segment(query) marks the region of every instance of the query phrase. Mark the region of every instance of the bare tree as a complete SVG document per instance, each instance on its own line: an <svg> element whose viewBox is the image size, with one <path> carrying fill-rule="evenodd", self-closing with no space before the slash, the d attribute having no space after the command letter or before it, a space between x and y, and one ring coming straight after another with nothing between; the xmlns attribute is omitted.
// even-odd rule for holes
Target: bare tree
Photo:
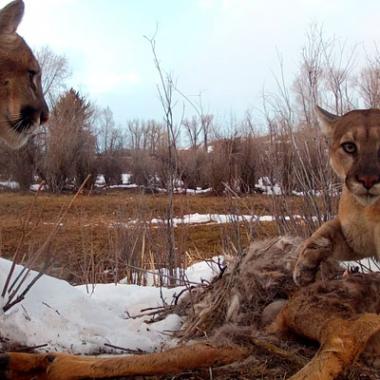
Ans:
<svg viewBox="0 0 380 380"><path fill-rule="evenodd" d="M352 73L355 63L355 59L356 47L351 48L345 43L341 43L338 41L331 41L327 43L323 43L323 50L325 62L325 74L324 72L326 90L329 91L332 98L333 109L336 114L341 115L353 108L354 101L352 87L351 88Z"/></svg>
<svg viewBox="0 0 380 380"><path fill-rule="evenodd" d="M107 107L97 112L97 127L96 129L98 161L98 168L101 174L103 174L106 185L113 185L120 184L122 180L122 175L123 167L121 157L122 146L123 146L121 129L116 127L111 108Z"/></svg>
<svg viewBox="0 0 380 380"><path fill-rule="evenodd" d="M71 75L71 71L67 59L64 55L60 55L52 51L48 46L45 46L36 51L36 56L40 64L42 73L42 84L44 95L48 100L50 107L52 107L60 94L65 88L65 82Z"/></svg>
<svg viewBox="0 0 380 380"><path fill-rule="evenodd" d="M153 120L149 120L147 123L146 133L146 137L148 145L148 148L151 155L155 155L157 152L161 143L163 137L164 131L163 125Z"/></svg>
<svg viewBox="0 0 380 380"><path fill-rule="evenodd" d="M209 144L210 132L212 125L214 116L210 114L204 114L202 111L201 118L201 127L203 135L203 145L205 152L209 152Z"/></svg>
<svg viewBox="0 0 380 380"><path fill-rule="evenodd" d="M191 121L187 119L183 120L182 124L185 128L189 141L191 150L195 150L198 148L199 144L199 140L200 134L202 130L202 125L196 117L192 117Z"/></svg>
<svg viewBox="0 0 380 380"><path fill-rule="evenodd" d="M116 129L112 111L108 106L106 108L98 110L96 117L97 121L97 125L96 129L97 133L97 149L99 153L119 148L121 143L119 130Z"/></svg>
<svg viewBox="0 0 380 380"><path fill-rule="evenodd" d="M357 83L359 93L363 101L365 107L372 108L380 108L380 61L376 59L372 60L368 60L368 64L360 71L359 76Z"/></svg>
<svg viewBox="0 0 380 380"><path fill-rule="evenodd" d="M298 75L293 85L296 98L296 100L301 106L301 121L310 127L314 127L316 124L316 118L314 110L316 105L321 103L320 92L323 79L323 60L324 58L323 49L324 44L323 39L322 30L317 24L312 24L307 33L307 40L305 45L302 50L301 61Z"/></svg>
<svg viewBox="0 0 380 380"><path fill-rule="evenodd" d="M178 170L177 161L177 151L176 142L178 137L179 129L174 125L173 108L173 92L175 88L172 76L170 74L164 73L157 55L155 37L150 38L145 37L149 43L152 51L155 67L159 76L159 81L158 90L164 113L164 118L166 130L167 146L167 190L168 196L167 219L166 217L167 225L168 261L170 274L171 278L176 278L174 269L178 267L178 259L176 253L176 249L174 231L174 206L173 201L175 185ZM172 281L172 286L176 283Z"/></svg>
<svg viewBox="0 0 380 380"><path fill-rule="evenodd" d="M143 130L140 124L140 120L135 119L135 120L128 121L127 126L129 134L130 141L130 145L131 149L136 150L140 150L142 146L141 142L143 133Z"/></svg>

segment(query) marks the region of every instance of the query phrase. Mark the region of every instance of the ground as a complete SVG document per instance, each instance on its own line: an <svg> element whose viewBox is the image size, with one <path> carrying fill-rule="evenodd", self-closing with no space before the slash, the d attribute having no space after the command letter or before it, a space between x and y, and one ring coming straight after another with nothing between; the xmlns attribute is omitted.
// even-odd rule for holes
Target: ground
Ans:
<svg viewBox="0 0 380 380"><path fill-rule="evenodd" d="M168 199L163 195L138 194L125 191L110 191L99 194L88 194L79 196L68 213L51 245L48 250L49 259L52 263L47 271L54 276L68 280L73 283L83 283L92 279L98 282L106 282L120 279L127 270L123 265L126 261L131 265L151 269L165 264L162 252L165 251L166 237L164 225L151 224L152 219L164 218ZM21 243L20 252L27 252L30 256L41 246L54 226L60 211L70 202L72 195L55 195L40 193L37 198L34 193L0 193L1 235L1 256L11 259ZM227 251L245 247L252 236L263 238L277 234L276 225L271 222L257 222L253 223L204 223L179 225L176 229L176 247L182 262L187 264L200 259L212 257ZM174 213L177 218L188 214L246 215L271 216L272 197L265 195L252 195L240 198L207 196L176 195L174 201ZM303 200L298 197L290 197L288 201L289 207L296 209ZM32 266L36 269L41 269L42 263L47 263L47 259L43 254ZM137 219L144 223L136 223Z"/></svg>
<svg viewBox="0 0 380 380"><path fill-rule="evenodd" d="M298 371L316 353L317 345L293 338L285 339L265 332L261 316L264 309L279 298L293 297L292 266L301 240L286 237L257 241L280 232L273 215L293 216L296 234L307 222L301 217L304 198L295 196L282 198L285 208L281 208L278 196L254 195L243 197L225 197L176 195L174 200L175 228L178 264L187 267L186 271L156 271L167 265L165 217L167 198L162 195L145 195L121 191L98 194L83 194L76 198L72 209L67 208L73 195L60 196L7 193L0 193L0 213L2 217L1 242L1 255L51 274L42 277L19 266L13 267L11 261L0 258L0 350L31 349L76 353L151 352L175 345L178 338L189 339L209 337L210 341L239 344L251 351L249 360L210 372L187 372L181 379L282 378ZM342 375L344 379L377 379L376 369L356 364ZM173 276L184 275L188 285L175 288L144 286L156 284L169 273ZM201 260L216 255L235 254L246 246L249 240L256 240L246 255L223 258L219 256L207 261ZM190 296L189 285L201 285ZM352 298L338 294L340 304ZM59 225L56 236L49 240L55 225ZM360 296L366 312L370 304ZM183 324L182 333L172 336ZM65 219L56 220L66 210ZM334 282L348 281L344 276ZM322 297L327 296L322 285ZM213 274L217 279L210 283ZM304 326L314 326L308 322Z"/></svg>

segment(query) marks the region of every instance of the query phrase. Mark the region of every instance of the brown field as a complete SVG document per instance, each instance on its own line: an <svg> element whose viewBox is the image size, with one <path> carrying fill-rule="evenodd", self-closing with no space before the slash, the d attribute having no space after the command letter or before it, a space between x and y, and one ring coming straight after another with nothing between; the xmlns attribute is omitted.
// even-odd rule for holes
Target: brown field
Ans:
<svg viewBox="0 0 380 380"><path fill-rule="evenodd" d="M127 274L131 266L148 269L154 269L160 266L165 266L166 232L164 227L151 226L148 222L154 217L162 218L166 213L167 198L162 195L151 195L133 194L126 192L111 192L100 195L80 195L68 213L49 247L31 266L76 283L83 282L116 280ZM1 256L9 258L13 257L19 245L18 262L25 261L33 257L51 232L61 209L67 207L73 195L29 194L7 193L0 193L1 233ZM186 266L189 262L244 248L252 237L260 238L274 235L278 232L274 223L256 223L252 225L244 223L213 225L184 225L176 228L175 233L179 264ZM241 198L225 197L176 195L174 202L175 217L193 213L246 214L271 215L272 198L264 195L253 195ZM289 199L290 208L296 208L303 199L293 197ZM130 219L140 219L142 223L127 227L122 225ZM43 268L47 262L49 268Z"/></svg>

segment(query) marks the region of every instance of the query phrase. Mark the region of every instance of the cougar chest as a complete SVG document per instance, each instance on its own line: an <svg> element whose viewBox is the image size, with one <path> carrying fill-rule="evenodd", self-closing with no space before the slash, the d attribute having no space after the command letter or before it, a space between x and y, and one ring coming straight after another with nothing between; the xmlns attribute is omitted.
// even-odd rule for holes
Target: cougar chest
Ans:
<svg viewBox="0 0 380 380"><path fill-rule="evenodd" d="M348 245L352 248L356 256L352 259L358 259L368 257L375 257L380 258L380 209L363 207L354 202L348 202L347 197L342 197L339 207L339 218L341 225L342 231Z"/></svg>

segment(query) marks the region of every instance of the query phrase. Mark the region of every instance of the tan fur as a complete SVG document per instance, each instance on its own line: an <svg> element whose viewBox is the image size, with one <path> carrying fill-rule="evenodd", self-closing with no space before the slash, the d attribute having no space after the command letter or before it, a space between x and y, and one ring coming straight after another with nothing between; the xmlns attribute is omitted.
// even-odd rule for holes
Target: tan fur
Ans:
<svg viewBox="0 0 380 380"><path fill-rule="evenodd" d="M205 343L199 343L187 346L181 346L164 352L141 355L120 356L114 357L77 356L53 353L49 354L35 354L13 353L0 355L0 375L2 380L69 380L102 379L141 378L146 376L175 374L200 368L209 368L229 364L239 360L245 360L249 355L248 350L237 346L218 347Z"/></svg>
<svg viewBox="0 0 380 380"><path fill-rule="evenodd" d="M18 26L22 18L24 11L24 4L22 0L15 0L0 10L0 138L12 148L18 148L25 144L28 140L35 132L36 128L48 119L48 109L43 94L41 84L41 72L40 67L30 48L26 43L16 32Z"/></svg>
<svg viewBox="0 0 380 380"><path fill-rule="evenodd" d="M254 242L243 256L236 257L222 274L212 281L209 287L201 287L183 297L174 309L170 308L167 313L179 312L188 317L183 327L182 338L191 344L160 353L136 356L80 357L54 353L32 354L9 353L0 356L0 379L27 380L118 378L124 376L176 374L190 371L196 378L203 377L201 372L191 372L200 367L214 367L235 361L233 365L213 369L213 378L230 379L246 378L253 379L282 379L296 373L291 380L324 380L333 379L346 369L343 379L378 379L380 342L380 273L361 274L357 273L342 278L340 268L331 266L331 274L335 273L336 280L320 281L298 290L291 278L301 238L279 237L265 241ZM264 325L270 324L277 315L276 322L272 324L271 331L287 332L287 337L269 334ZM297 338L302 336L321 342L320 349ZM305 366L308 357L315 353L313 360ZM365 367L363 359L371 368Z"/></svg>
<svg viewBox="0 0 380 380"><path fill-rule="evenodd" d="M331 114L318 107L318 112L322 130L328 139L329 143L329 153L331 166L344 183L337 217L321 226L304 244L296 264L294 272L294 279L297 284L304 285L312 282L319 264L329 256L341 260L354 260L369 257L380 259L380 110L374 109L352 111L340 117ZM351 144L348 148L352 150L355 146L354 152L347 152L347 143Z"/></svg>

